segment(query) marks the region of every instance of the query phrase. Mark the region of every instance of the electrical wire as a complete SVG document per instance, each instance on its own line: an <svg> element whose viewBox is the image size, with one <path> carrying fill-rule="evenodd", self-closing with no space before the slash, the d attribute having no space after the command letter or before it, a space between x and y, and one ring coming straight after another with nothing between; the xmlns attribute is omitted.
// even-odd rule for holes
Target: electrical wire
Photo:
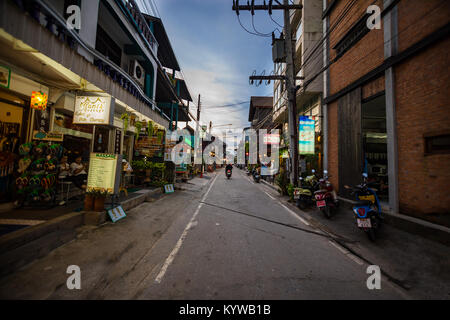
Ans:
<svg viewBox="0 0 450 320"><path fill-rule="evenodd" d="M248 33L254 35L262 37L270 37L272 36L267 36L266 34L266 36L255 33L250 31L246 28L245 28L240 19L240 16L238 15L236 15L239 23L242 28Z"/></svg>

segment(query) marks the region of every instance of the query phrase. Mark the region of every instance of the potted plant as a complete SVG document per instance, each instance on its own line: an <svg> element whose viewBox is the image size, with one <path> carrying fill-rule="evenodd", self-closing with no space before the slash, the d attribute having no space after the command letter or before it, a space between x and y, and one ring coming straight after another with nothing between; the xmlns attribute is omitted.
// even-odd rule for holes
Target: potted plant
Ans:
<svg viewBox="0 0 450 320"><path fill-rule="evenodd" d="M94 204L94 211L96 212L100 212L104 211L104 205L106 197L108 193L107 190L103 189L99 190L96 191L96 192Z"/></svg>
<svg viewBox="0 0 450 320"><path fill-rule="evenodd" d="M84 204L84 211L93 211L94 207L95 193L94 191L87 191L85 195Z"/></svg>
<svg viewBox="0 0 450 320"><path fill-rule="evenodd" d="M153 167L153 163L149 161L145 161L144 165L146 176L145 180L143 181L147 183L151 181L151 174Z"/></svg>

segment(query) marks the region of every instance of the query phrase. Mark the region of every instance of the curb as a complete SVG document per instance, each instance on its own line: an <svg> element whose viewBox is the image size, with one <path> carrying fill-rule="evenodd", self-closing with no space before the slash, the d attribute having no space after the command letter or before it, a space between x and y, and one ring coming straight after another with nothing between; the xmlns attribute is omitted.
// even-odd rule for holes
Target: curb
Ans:
<svg viewBox="0 0 450 320"><path fill-rule="evenodd" d="M263 179L260 180L260 181L271 188L278 192L279 192L280 188L279 190L279 187L276 186L271 184L271 183L268 182Z"/></svg>
<svg viewBox="0 0 450 320"><path fill-rule="evenodd" d="M58 247L72 240L76 237L76 229L83 224L84 218L84 212L73 212L51 220L41 224L23 229L4 236L0 238L0 278L15 271L33 261L46 255Z"/></svg>
<svg viewBox="0 0 450 320"><path fill-rule="evenodd" d="M45 222L41 224L33 226L5 235L0 238L0 279L37 259L44 257L53 250L75 239L77 235L76 229L84 225L100 225L106 218L106 211L101 213L80 211L82 212L73 212ZM152 195L162 193L161 189L149 190L136 197L121 202L122 208L126 211L135 207L150 199Z"/></svg>

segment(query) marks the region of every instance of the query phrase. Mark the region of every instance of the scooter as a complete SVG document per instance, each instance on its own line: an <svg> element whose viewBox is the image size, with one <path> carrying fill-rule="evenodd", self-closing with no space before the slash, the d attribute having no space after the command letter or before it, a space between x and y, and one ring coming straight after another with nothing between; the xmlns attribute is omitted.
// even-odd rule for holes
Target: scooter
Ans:
<svg viewBox="0 0 450 320"><path fill-rule="evenodd" d="M356 203L353 207L354 216L355 216L356 225L366 233L371 241L376 241L376 231L380 228L383 218L381 210L381 206L375 188L369 188L368 176L365 172L363 175L363 183L352 188L346 185L345 188L352 190L352 195L355 195Z"/></svg>
<svg viewBox="0 0 450 320"><path fill-rule="evenodd" d="M232 172L229 168L226 172L226 176L229 180L230 179L232 175Z"/></svg>
<svg viewBox="0 0 450 320"><path fill-rule="evenodd" d="M316 203L317 208L324 214L327 219L330 219L333 214L334 214L336 210L339 205L333 186L329 180L328 171L325 170L323 178L319 180L319 190L314 192Z"/></svg>
<svg viewBox="0 0 450 320"><path fill-rule="evenodd" d="M303 210L310 206L312 206L315 202L315 198L313 194L318 188L318 179L315 173L314 168L312 171L312 175L305 177L307 178L300 177L300 187L294 189L294 200L296 200L296 206Z"/></svg>
<svg viewBox="0 0 450 320"><path fill-rule="evenodd" d="M256 183L260 183L261 177L261 175L257 172L256 168L253 172L253 178Z"/></svg>

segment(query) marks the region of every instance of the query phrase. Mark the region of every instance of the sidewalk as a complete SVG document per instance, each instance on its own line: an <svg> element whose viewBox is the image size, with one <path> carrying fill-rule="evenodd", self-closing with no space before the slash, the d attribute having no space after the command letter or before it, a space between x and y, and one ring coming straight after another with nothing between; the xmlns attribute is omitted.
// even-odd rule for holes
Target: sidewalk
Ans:
<svg viewBox="0 0 450 320"><path fill-rule="evenodd" d="M56 248L76 238L82 226L85 225L97 226L105 222L107 217L106 210L102 213L88 212L82 211L83 201L79 202L74 202L72 208L69 204L67 207L55 207L47 212L39 210L33 211L22 209L3 213L0 217L5 217L0 223L4 223L0 227L4 227L5 233L0 236L0 277L16 270L22 267L36 259L43 257ZM123 195L119 198L119 202L125 211L132 209L142 203L158 196L161 192L161 188L147 189L137 190L127 196ZM109 207L111 202L107 200L105 203L105 210ZM15 219L5 218L10 216L15 216ZM30 219L20 219L25 217ZM73 207L76 208L74 212Z"/></svg>
<svg viewBox="0 0 450 320"><path fill-rule="evenodd" d="M331 219L327 219L315 208L310 208L303 211L299 209L292 203L288 202L289 198L278 195L278 199L301 217L306 218L312 226L325 232L331 236L339 238L336 242L355 255L370 264L379 266L387 278L409 292L413 297L421 299L450 299L450 258L448 246L402 230L385 223L380 230L376 242L371 242L365 233L359 230L355 225L353 213L348 206L343 205Z"/></svg>

